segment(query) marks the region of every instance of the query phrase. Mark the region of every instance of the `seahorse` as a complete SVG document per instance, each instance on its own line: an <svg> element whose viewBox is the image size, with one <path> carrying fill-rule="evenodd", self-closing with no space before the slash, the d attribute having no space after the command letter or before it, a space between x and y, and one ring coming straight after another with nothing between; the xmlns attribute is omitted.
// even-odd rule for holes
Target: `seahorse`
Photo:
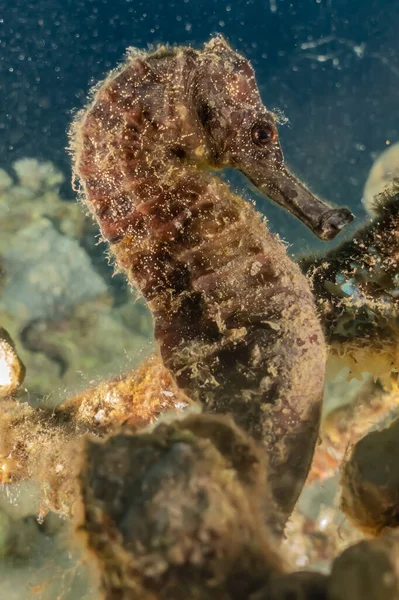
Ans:
<svg viewBox="0 0 399 600"><path fill-rule="evenodd" d="M232 167L244 173L257 188L297 216L323 239L332 239L352 217L348 209L332 209L316 198L285 166L274 115L262 103L252 66L221 37L215 37L200 50L184 47L161 47L151 53L130 52L126 61L95 88L90 104L77 116L71 131L71 148L74 159L74 171L83 193L83 199L96 218L104 238L109 243L116 263L147 301L154 317L156 338L164 362L184 394L203 405L205 411L232 414L239 425L264 446L269 458L269 480L274 497L285 518L291 513L307 474L318 434L326 355L325 342L310 289L298 266L288 256L283 242L269 231L264 220L249 203L235 194L217 175L217 169Z"/></svg>

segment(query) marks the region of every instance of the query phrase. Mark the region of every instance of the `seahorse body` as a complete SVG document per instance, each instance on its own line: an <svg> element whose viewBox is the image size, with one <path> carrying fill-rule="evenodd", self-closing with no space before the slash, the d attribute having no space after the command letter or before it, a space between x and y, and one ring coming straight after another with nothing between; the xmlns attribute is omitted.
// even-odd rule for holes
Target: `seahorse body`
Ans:
<svg viewBox="0 0 399 600"><path fill-rule="evenodd" d="M81 183L86 203L95 216L105 239L110 243L117 265L126 272L131 282L146 298L154 316L156 336L165 365L171 370L180 388L193 400L201 402L206 410L233 414L237 422L267 448L270 464L270 483L276 499L285 516L289 515L306 478L317 437L325 368L325 345L310 289L298 267L287 255L283 242L269 232L264 221L251 205L236 195L210 169L231 166L243 171L271 196L307 194L312 203L312 194L285 169L273 116L262 104L251 65L231 49L222 38L212 39L201 52L188 48L162 48L150 54L132 55L96 89L90 105L77 118L72 131L75 171ZM280 176L286 181L279 189L277 183Z"/></svg>

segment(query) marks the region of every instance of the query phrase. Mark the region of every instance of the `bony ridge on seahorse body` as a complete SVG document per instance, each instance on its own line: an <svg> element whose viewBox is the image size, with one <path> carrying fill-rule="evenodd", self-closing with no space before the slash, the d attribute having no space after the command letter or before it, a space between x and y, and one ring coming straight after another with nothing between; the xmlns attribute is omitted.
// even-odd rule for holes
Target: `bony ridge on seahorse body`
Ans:
<svg viewBox="0 0 399 600"><path fill-rule="evenodd" d="M156 52L131 55L125 64L114 72L95 90L91 103L76 119L72 131L75 172L80 181L85 202L97 218L103 237L110 243L116 262L147 300L155 321L155 334L164 361L184 393L203 404L205 410L231 414L242 427L268 449L271 489L285 517L290 513L306 478L318 433L326 354L323 334L308 284L276 235L270 233L260 215L209 170L231 166L243 172L262 191L300 218L321 238L330 239L353 217L347 209L332 209L321 202L285 168L274 117L262 104L251 65L241 56L232 50L222 37L213 38L200 52L190 48L160 48Z"/></svg>

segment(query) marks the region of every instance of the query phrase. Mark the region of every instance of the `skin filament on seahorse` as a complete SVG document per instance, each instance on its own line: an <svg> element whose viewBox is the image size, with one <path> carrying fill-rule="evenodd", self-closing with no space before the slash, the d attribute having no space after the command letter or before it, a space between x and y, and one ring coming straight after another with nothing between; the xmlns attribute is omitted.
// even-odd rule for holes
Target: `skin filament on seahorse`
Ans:
<svg viewBox="0 0 399 600"><path fill-rule="evenodd" d="M283 243L269 231L263 219L248 202L235 195L212 171L230 166L243 172L262 191L300 218L320 237L330 240L352 217L347 209L331 209L312 195L285 167L274 117L262 104L251 65L218 36L199 51L188 48L161 48L152 53L131 54L124 65L113 72L95 91L90 105L78 115L71 133L75 168L86 203L98 221L103 237L109 242L117 264L146 299L154 317L156 339L165 365L173 374L181 391L209 411L228 413L268 451L271 489L284 518L290 514L305 480L317 438L324 379L325 344L311 292L297 265L288 257Z"/></svg>

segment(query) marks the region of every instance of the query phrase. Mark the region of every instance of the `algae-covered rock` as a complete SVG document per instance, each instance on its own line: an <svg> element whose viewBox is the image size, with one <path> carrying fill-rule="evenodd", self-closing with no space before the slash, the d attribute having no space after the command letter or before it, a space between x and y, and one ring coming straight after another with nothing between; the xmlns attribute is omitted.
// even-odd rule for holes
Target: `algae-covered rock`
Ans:
<svg viewBox="0 0 399 600"><path fill-rule="evenodd" d="M379 534L386 528L399 527L399 418L386 429L370 432L355 445L349 459L344 466L341 483L342 488L341 497L341 508L356 527L369 534Z"/></svg>
<svg viewBox="0 0 399 600"><path fill-rule="evenodd" d="M252 591L268 581L270 574L282 573L282 562L273 544L273 537L265 525L265 520L273 514L274 507L267 487L265 465L260 451L245 433L226 418L200 415L158 426L153 432L134 435L127 430L110 437L104 443L86 440L80 479L83 507L79 531L85 533L85 541L97 563L104 595L109 600L125 599L134 600L245 600Z"/></svg>
<svg viewBox="0 0 399 600"><path fill-rule="evenodd" d="M166 413L176 419L191 403L179 392L173 379L162 363L158 355L149 359L137 370L89 388L58 406L39 405L34 408L26 402L16 402L7 398L0 403L0 484L7 484L7 497L14 498L21 511L26 502L43 515L49 510L56 510L68 515L72 514L77 495L76 471L80 464L82 438L88 433L102 437L125 426L134 431L151 426ZM22 482L33 482L37 484L33 489L22 487ZM0 493L0 510L3 499Z"/></svg>
<svg viewBox="0 0 399 600"><path fill-rule="evenodd" d="M48 403L57 404L62 399L90 386L97 384L101 380L127 373L150 352L152 347L151 340L152 324L147 312L139 305L130 304L130 308L123 311L111 307L109 298L101 296L90 301L79 304L72 310L70 315L57 321L36 320L21 327L18 319L4 310L0 304L0 319L18 345L18 353L26 367L25 385L29 390L29 399L48 397Z"/></svg>
<svg viewBox="0 0 399 600"><path fill-rule="evenodd" d="M268 585L263 589L250 596L249 600L327 600L328 577L320 573L308 571L303 571L284 574L276 577L272 577Z"/></svg>
<svg viewBox="0 0 399 600"><path fill-rule="evenodd" d="M328 600L398 600L399 596L399 539L397 535L390 535L378 539L362 541L344 551L333 563L328 593Z"/></svg>
<svg viewBox="0 0 399 600"><path fill-rule="evenodd" d="M65 176L51 163L29 158L20 160L13 164L14 173L0 170L0 322L9 332L18 345L18 352L27 369L27 384L30 402L50 395L53 404L83 388L98 382L99 378L113 377L130 370L148 349L148 341L152 334L152 319L143 302L125 302L127 294L113 278L113 270L98 245L98 231L79 203L62 200L59 190Z"/></svg>

